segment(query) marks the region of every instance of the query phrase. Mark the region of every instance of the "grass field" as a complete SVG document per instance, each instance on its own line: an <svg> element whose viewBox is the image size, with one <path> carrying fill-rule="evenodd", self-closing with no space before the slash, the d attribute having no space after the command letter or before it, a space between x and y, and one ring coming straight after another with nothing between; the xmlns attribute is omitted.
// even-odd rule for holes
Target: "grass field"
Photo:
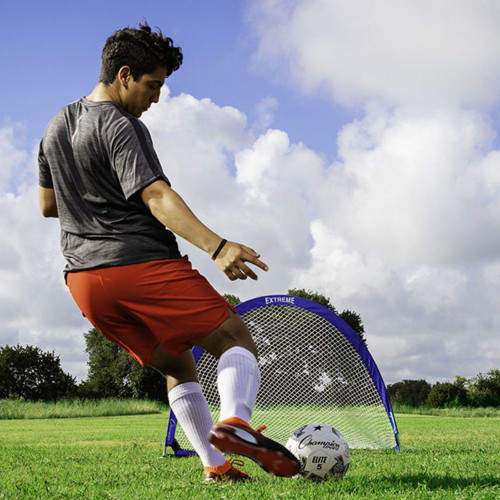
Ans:
<svg viewBox="0 0 500 500"><path fill-rule="evenodd" d="M103 400L88 401L74 400L64 400L57 402L29 401L19 400L0 400L0 420L11 419L38 419L59 418L92 417L147 414L160 413L168 410L167 405L154 401L127 399L105 399Z"/></svg>
<svg viewBox="0 0 500 500"><path fill-rule="evenodd" d="M160 458L168 413L146 415L0 421L0 499L217 499L248 499L401 498L448 498L489 499L500 498L500 418L464 418L396 414L404 451L353 450L350 470L342 480L316 483L299 480L270 477L249 460L244 467L257 481L250 484L204 484L197 457L179 459L172 457Z"/></svg>
<svg viewBox="0 0 500 500"><path fill-rule="evenodd" d="M500 407L463 407L441 408L429 407L425 406L415 407L395 404L393 407L395 414L401 413L405 414L422 415L457 417L500 417Z"/></svg>

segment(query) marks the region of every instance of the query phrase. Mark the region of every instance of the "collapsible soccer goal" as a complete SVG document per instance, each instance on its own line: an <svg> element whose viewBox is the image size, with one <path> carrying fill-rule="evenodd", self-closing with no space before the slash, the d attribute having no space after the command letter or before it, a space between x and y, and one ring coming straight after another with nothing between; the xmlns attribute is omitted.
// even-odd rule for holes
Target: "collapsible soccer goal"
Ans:
<svg viewBox="0 0 500 500"><path fill-rule="evenodd" d="M347 323L327 308L307 299L286 295L273 295L256 298L242 303L235 307L249 329L258 348L261 382L250 424L254 427L266 425L265 435L285 445L292 432L302 425L314 422L326 423L339 430L351 448L392 449L399 450L398 432L390 401L381 375L371 355L362 340ZM197 365L200 383L210 408L214 422L219 418L219 397L217 387L217 359L196 346L192 351ZM164 454L169 446L178 457L195 453L171 410L165 442Z"/></svg>

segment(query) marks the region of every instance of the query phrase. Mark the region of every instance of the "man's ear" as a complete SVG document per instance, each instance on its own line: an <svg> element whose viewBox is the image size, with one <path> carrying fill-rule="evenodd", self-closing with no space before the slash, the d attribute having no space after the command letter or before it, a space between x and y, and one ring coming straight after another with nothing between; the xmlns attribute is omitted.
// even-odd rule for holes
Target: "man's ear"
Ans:
<svg viewBox="0 0 500 500"><path fill-rule="evenodd" d="M128 83L132 77L131 71L129 66L125 65L120 68L117 74L117 78L120 84L124 86L127 90L128 86Z"/></svg>

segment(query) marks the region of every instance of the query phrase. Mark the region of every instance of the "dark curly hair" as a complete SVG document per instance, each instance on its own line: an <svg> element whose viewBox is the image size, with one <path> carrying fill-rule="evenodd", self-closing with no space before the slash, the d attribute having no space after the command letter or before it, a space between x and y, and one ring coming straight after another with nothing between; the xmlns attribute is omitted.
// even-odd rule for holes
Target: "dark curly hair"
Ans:
<svg viewBox="0 0 500 500"><path fill-rule="evenodd" d="M153 72L160 65L166 66L168 76L179 68L183 60L183 55L180 47L175 47L171 38L163 36L160 30L153 32L147 22L144 21L138 25L139 29L127 28L115 31L106 41L102 52L100 82L108 85L113 82L120 68L124 66L129 66L133 77L136 81L144 74Z"/></svg>

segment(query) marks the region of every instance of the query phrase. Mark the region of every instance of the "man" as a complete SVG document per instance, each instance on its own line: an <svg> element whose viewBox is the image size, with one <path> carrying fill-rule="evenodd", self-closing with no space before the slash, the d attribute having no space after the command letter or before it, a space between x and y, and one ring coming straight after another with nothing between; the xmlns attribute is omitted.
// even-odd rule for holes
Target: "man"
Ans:
<svg viewBox="0 0 500 500"><path fill-rule="evenodd" d="M61 225L61 247L67 262L65 277L72 296L82 312L101 333L124 349L142 365L153 367L166 377L170 404L203 464L205 480L247 481L248 476L231 465L221 452L247 455L272 474L290 476L299 472L298 460L281 445L263 436L248 425L260 381L256 348L248 330L236 312L180 254L174 233L205 251L230 280L258 278L247 263L268 270L255 251L243 245L225 240L205 226L172 188L159 163L148 130L138 118L154 103L158 102L163 81L182 64L182 52L170 39L152 31L145 23L137 29L127 28L117 31L106 40L102 55L102 68L98 84L90 95L66 106L50 121L40 145L39 158L40 207L44 217L58 217ZM218 386L221 402L220 423L213 425L209 409L198 382L195 365L190 348L199 345L218 359Z"/></svg>

